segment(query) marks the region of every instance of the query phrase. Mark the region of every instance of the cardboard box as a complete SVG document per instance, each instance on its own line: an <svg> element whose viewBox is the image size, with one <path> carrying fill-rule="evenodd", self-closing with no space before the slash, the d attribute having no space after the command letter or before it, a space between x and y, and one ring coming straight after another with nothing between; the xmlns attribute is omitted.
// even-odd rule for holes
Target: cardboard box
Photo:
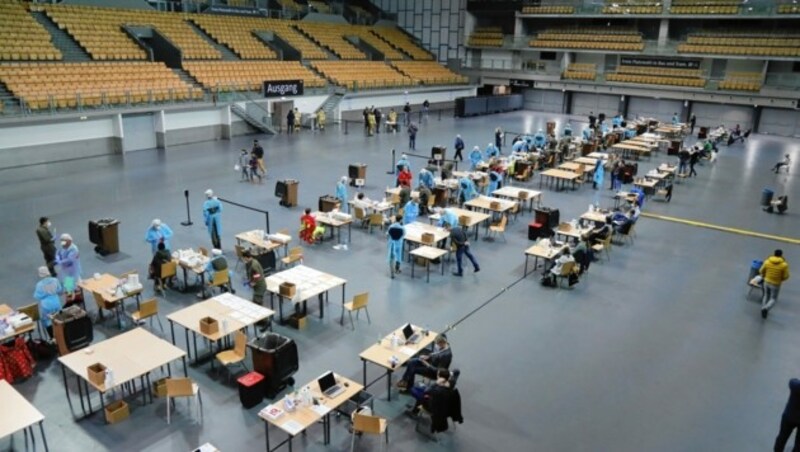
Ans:
<svg viewBox="0 0 800 452"><path fill-rule="evenodd" d="M301 329L305 329L307 325L307 317L302 314L296 313L292 315L287 319L287 324L292 327L299 330Z"/></svg>
<svg viewBox="0 0 800 452"><path fill-rule="evenodd" d="M106 421L110 424L114 424L120 422L129 417L129 406L125 401L121 400L119 401L113 402L105 407L105 415Z"/></svg>
<svg viewBox="0 0 800 452"><path fill-rule="evenodd" d="M499 210L500 208L500 203L497 201L492 201L490 204L490 209L493 210Z"/></svg>
<svg viewBox="0 0 800 452"><path fill-rule="evenodd" d="M166 397L167 390L166 383L166 377L158 380L153 383L153 394L157 397Z"/></svg>
<svg viewBox="0 0 800 452"><path fill-rule="evenodd" d="M469 217L465 215L462 215L458 217L458 224L462 226L466 226L469 222Z"/></svg>
<svg viewBox="0 0 800 452"><path fill-rule="evenodd" d="M87 367L88 380L98 386L103 385L105 381L106 366L99 363L97 363Z"/></svg>
<svg viewBox="0 0 800 452"><path fill-rule="evenodd" d="M421 235L421 239L422 243L426 244L431 245L434 243L435 238L433 233L425 232Z"/></svg>
<svg viewBox="0 0 800 452"><path fill-rule="evenodd" d="M295 296L296 292L296 284L289 282L283 282L279 287L279 294L284 297L291 298Z"/></svg>
<svg viewBox="0 0 800 452"><path fill-rule="evenodd" d="M528 192L526 191L520 190L518 193L518 195L519 199L524 200L528 199Z"/></svg>
<svg viewBox="0 0 800 452"><path fill-rule="evenodd" d="M201 333L209 335L216 334L219 330L219 324L217 320L211 317L205 317L200 320L200 329Z"/></svg>

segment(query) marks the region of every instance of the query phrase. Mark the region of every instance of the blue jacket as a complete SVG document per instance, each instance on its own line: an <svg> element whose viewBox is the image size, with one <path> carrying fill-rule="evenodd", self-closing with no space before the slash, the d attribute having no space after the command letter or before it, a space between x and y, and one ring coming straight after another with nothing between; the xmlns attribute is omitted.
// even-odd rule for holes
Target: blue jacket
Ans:
<svg viewBox="0 0 800 452"><path fill-rule="evenodd" d="M527 142L523 139L519 141L518 141L512 145L512 152L523 152L528 150L527 147Z"/></svg>
<svg viewBox="0 0 800 452"><path fill-rule="evenodd" d="M209 234L212 235L212 227L215 226L220 237L222 236L221 222L222 204L216 197L205 200L203 207L203 211L204 221Z"/></svg>
<svg viewBox="0 0 800 452"><path fill-rule="evenodd" d="M546 137L544 133L542 132L537 132L534 136L534 144L535 146L540 148L545 146L546 144Z"/></svg>
<svg viewBox="0 0 800 452"><path fill-rule="evenodd" d="M407 224L412 223L416 221L419 215L419 204L410 199L405 205L403 211L403 225Z"/></svg>
<svg viewBox="0 0 800 452"><path fill-rule="evenodd" d="M76 245L73 243L66 249L60 246L57 250L56 257L56 261L60 266L60 274L62 278L62 282L68 277L72 278L73 282L76 284L80 281L81 273L81 268L79 251Z"/></svg>
<svg viewBox="0 0 800 452"><path fill-rule="evenodd" d="M169 226L163 223L162 223L158 229L152 226L147 229L145 240L151 244L151 250L154 255L158 248L158 243L163 242L167 250L171 250L170 242L169 242L173 235L173 232Z"/></svg>
<svg viewBox="0 0 800 452"><path fill-rule="evenodd" d="M486 149L485 152L486 159L487 161L496 156L499 155L499 149L493 144L489 144Z"/></svg>
<svg viewBox="0 0 800 452"><path fill-rule="evenodd" d="M340 203L340 211L346 213L349 211L348 206L348 199L347 186L341 181L337 183L335 196L339 199Z"/></svg>
<svg viewBox="0 0 800 452"><path fill-rule="evenodd" d="M622 121L622 117L619 115L612 118L612 126L621 126Z"/></svg>
<svg viewBox="0 0 800 452"><path fill-rule="evenodd" d="M409 170L410 172L411 170L411 168L409 160L407 158L403 158L401 157L400 161L399 159L396 166L399 168L400 168L403 166L407 167Z"/></svg>
<svg viewBox="0 0 800 452"><path fill-rule="evenodd" d="M33 297L39 301L40 318L42 323L46 328L53 324L50 316L61 310L61 303L60 296L64 291L59 281L55 277L48 276L39 281L36 285Z"/></svg>
<svg viewBox="0 0 800 452"><path fill-rule="evenodd" d="M593 177L593 181L597 184L598 187L602 187L604 178L604 168L602 162L602 160L598 159L595 168Z"/></svg>
<svg viewBox="0 0 800 452"><path fill-rule="evenodd" d="M586 127L588 128L584 128L582 132L583 138L585 140L589 140L591 137L592 132L590 128Z"/></svg>
<svg viewBox="0 0 800 452"><path fill-rule="evenodd" d="M471 164L471 169L473 170L476 168L477 164L481 162L482 158L482 157L481 153L479 149L473 149L470 154L469 157Z"/></svg>
<svg viewBox="0 0 800 452"><path fill-rule="evenodd" d="M391 224L387 230L388 243L387 258L390 264L394 261L394 262L398 263L402 262L402 257L405 231L402 225L396 222ZM399 239L393 239L392 237L393 231L396 231L393 233L399 235Z"/></svg>
<svg viewBox="0 0 800 452"><path fill-rule="evenodd" d="M434 178L431 172L427 170L422 170L419 175L419 183L430 189L434 189Z"/></svg>
<svg viewBox="0 0 800 452"><path fill-rule="evenodd" d="M439 221L437 225L442 228L446 223L449 224L453 227L458 227L458 218L453 211L449 209L445 209L442 213Z"/></svg>
<svg viewBox="0 0 800 452"><path fill-rule="evenodd" d="M462 177L459 181L459 198L463 197L464 203L471 200L478 196L477 190L473 181L467 177Z"/></svg>
<svg viewBox="0 0 800 452"><path fill-rule="evenodd" d="M502 176L498 173L494 171L489 172L489 184L487 184L487 191L486 195L489 196L495 191L499 188L500 183L502 180Z"/></svg>
<svg viewBox="0 0 800 452"><path fill-rule="evenodd" d="M568 124L567 124L564 129L563 132L563 136L568 137L572 136L572 129L570 125Z"/></svg>
<svg viewBox="0 0 800 452"><path fill-rule="evenodd" d="M459 138L456 138L454 143L454 147L456 150L461 149L463 150L465 146L463 139Z"/></svg>

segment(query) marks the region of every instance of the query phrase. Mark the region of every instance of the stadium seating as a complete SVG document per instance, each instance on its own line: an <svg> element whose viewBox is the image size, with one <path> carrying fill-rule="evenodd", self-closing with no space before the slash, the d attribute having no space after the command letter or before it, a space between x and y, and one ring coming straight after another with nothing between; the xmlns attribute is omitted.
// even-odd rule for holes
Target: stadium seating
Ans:
<svg viewBox="0 0 800 452"><path fill-rule="evenodd" d="M603 50L641 52L644 48L644 43L641 35L637 30L626 29L582 27L580 28L550 29L538 33L536 37L529 42L530 47L543 48L557 48Z"/></svg>
<svg viewBox="0 0 800 452"><path fill-rule="evenodd" d="M596 78L596 65L591 63L570 63L567 69L562 75L564 79L594 81Z"/></svg>
<svg viewBox="0 0 800 452"><path fill-rule="evenodd" d="M304 87L318 87L325 86L325 81L297 61L274 61L270 62L260 61L197 61L184 63L184 69L205 88L223 91L260 91L264 81L273 80L304 80Z"/></svg>
<svg viewBox="0 0 800 452"><path fill-rule="evenodd" d="M376 35L372 33L373 27L369 26L354 26L349 27L351 36L355 36L362 40L367 44L374 48L383 54L386 59L395 60L401 60L405 58L403 54L388 43Z"/></svg>
<svg viewBox="0 0 800 452"><path fill-rule="evenodd" d="M0 60L62 60L62 53L52 44L50 34L28 13L22 3L5 0L0 2Z"/></svg>
<svg viewBox="0 0 800 452"><path fill-rule="evenodd" d="M736 6L712 5L702 5L698 6L674 6L670 7L670 13L678 15L734 15L740 13L740 7Z"/></svg>
<svg viewBox="0 0 800 452"><path fill-rule="evenodd" d="M662 6L657 3L644 2L630 3L625 3L613 2L612 4L608 4L602 8L602 14L613 14L638 15L661 14L663 10Z"/></svg>
<svg viewBox="0 0 800 452"><path fill-rule="evenodd" d="M394 61L390 63L394 68L417 82L427 85L446 84L461 84L468 83L468 78L455 73L443 66L435 62L423 61Z"/></svg>
<svg viewBox="0 0 800 452"><path fill-rule="evenodd" d="M782 4L778 5L777 12L779 14L800 14L800 5L794 4Z"/></svg>
<svg viewBox="0 0 800 452"><path fill-rule="evenodd" d="M749 55L791 57L800 56L800 34L769 34L745 33L708 33L688 35L686 43L679 44L677 51L681 53L736 55Z"/></svg>
<svg viewBox="0 0 800 452"><path fill-rule="evenodd" d="M255 24L262 20L242 17L231 17L201 14L191 15L191 20L215 41L228 47L242 59L277 59L276 53L255 36L252 32L259 27Z"/></svg>
<svg viewBox="0 0 800 452"><path fill-rule="evenodd" d="M78 43L96 60L145 59L147 55L120 27L125 26L153 27L181 50L184 59L221 59L220 52L209 44L184 21L184 16L177 14L138 10L62 5L58 4L36 7L42 8L53 21L75 38Z"/></svg>
<svg viewBox="0 0 800 452"><path fill-rule="evenodd" d="M337 85L353 89L386 88L410 86L415 84L413 79L402 74L383 62L365 61L313 61L312 66Z"/></svg>
<svg viewBox="0 0 800 452"><path fill-rule="evenodd" d="M530 14L534 15L539 14L546 15L559 14L573 14L575 10L573 6L559 5L545 5L541 6L523 6L522 11L521 9L522 14Z"/></svg>
<svg viewBox="0 0 800 452"><path fill-rule="evenodd" d="M476 27L470 35L468 39L468 46L491 47L502 47L503 43L503 38L502 29L499 27Z"/></svg>
<svg viewBox="0 0 800 452"><path fill-rule="evenodd" d="M329 50L341 59L352 60L361 60L366 59L366 55L343 37L350 33L350 25L301 21L297 23L296 27L315 42L319 45Z"/></svg>
<svg viewBox="0 0 800 452"><path fill-rule="evenodd" d="M144 62L93 62L71 63L33 63L0 64L0 79L14 95L22 100L30 110L36 110L54 108L97 107L103 105L133 104L177 100L203 99L203 91L189 85L162 63Z"/></svg>
<svg viewBox="0 0 800 452"><path fill-rule="evenodd" d="M616 72L612 73L606 74L606 80L613 82L676 86L685 87L701 88L705 86L706 80L702 75L702 71L693 69L680 69L653 67L627 66L622 65L617 68Z"/></svg>
<svg viewBox="0 0 800 452"><path fill-rule="evenodd" d="M433 60L434 56L426 50L413 41L411 37L401 30L394 26L387 25L385 26L373 26L372 33L384 40L397 49L409 55L415 60Z"/></svg>
<svg viewBox="0 0 800 452"><path fill-rule="evenodd" d="M727 72L725 78L726 79L719 83L719 90L745 91L760 91L762 84L762 74L758 72Z"/></svg>

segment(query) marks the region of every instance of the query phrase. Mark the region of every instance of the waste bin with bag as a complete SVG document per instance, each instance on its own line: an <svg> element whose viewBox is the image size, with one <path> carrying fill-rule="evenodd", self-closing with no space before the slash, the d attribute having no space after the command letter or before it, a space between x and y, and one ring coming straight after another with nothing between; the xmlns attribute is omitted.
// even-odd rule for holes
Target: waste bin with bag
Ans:
<svg viewBox="0 0 800 452"><path fill-rule="evenodd" d="M253 370L259 373L265 377L264 389L266 398L274 398L284 387L295 384L292 376L299 368L297 345L292 339L272 332L254 338L248 343L252 356Z"/></svg>

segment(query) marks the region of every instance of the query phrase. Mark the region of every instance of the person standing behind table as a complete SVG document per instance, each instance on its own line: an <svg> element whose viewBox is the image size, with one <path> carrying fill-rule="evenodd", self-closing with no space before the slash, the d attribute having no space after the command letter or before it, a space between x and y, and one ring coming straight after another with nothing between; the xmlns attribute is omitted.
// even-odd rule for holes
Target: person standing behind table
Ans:
<svg viewBox="0 0 800 452"><path fill-rule="evenodd" d="M485 157L486 161L488 161L498 156L499 154L499 149L491 142L489 142L486 149L485 150Z"/></svg>
<svg viewBox="0 0 800 452"><path fill-rule="evenodd" d="M263 305L265 293L267 289L263 269L261 265L252 255L248 249L243 252L243 260L245 264L245 284L251 288L253 292L251 301L259 306ZM265 331L268 326L268 320L264 320L257 323L256 324L261 332Z"/></svg>
<svg viewBox="0 0 800 452"><path fill-rule="evenodd" d="M593 188L596 189L603 187L604 175L604 170L603 163L601 159L597 159L594 171L593 178Z"/></svg>
<svg viewBox="0 0 800 452"><path fill-rule="evenodd" d="M470 171L475 171L478 164L482 161L483 157L479 147L476 145L470 153L469 157L471 165L470 167Z"/></svg>
<svg viewBox="0 0 800 452"><path fill-rule="evenodd" d="M221 222L222 204L209 188L205 193L207 199L206 200L203 205L203 211L204 221L211 239L213 248L221 249Z"/></svg>
<svg viewBox="0 0 800 452"><path fill-rule="evenodd" d="M254 140L253 146L251 152L258 161L258 166L265 177L266 175L266 169L264 161L264 149L260 144L258 140Z"/></svg>
<svg viewBox="0 0 800 452"><path fill-rule="evenodd" d="M413 151L415 151L416 136L418 131L418 128L416 124L412 122L408 125L409 145L409 149Z"/></svg>
<svg viewBox="0 0 800 452"><path fill-rule="evenodd" d="M403 209L403 225L412 223L416 221L419 215L419 209L418 195L416 196L412 195L411 199L406 203Z"/></svg>
<svg viewBox="0 0 800 452"><path fill-rule="evenodd" d="M394 264L394 269L392 270L396 273L401 273L401 269L400 267L402 260L405 230L402 224L403 219L401 215L396 215L393 220L393 223L388 227L387 232L388 241L387 258L391 269L392 264Z"/></svg>
<svg viewBox="0 0 800 452"><path fill-rule="evenodd" d="M593 111L590 111L590 113L588 117L589 123L589 128L594 129L596 124L596 118L594 115Z"/></svg>
<svg viewBox="0 0 800 452"><path fill-rule="evenodd" d="M293 134L295 121L296 119L294 109L290 109L288 113L287 114L287 133L289 134Z"/></svg>
<svg viewBox="0 0 800 452"><path fill-rule="evenodd" d="M458 227L458 218L455 213L451 208L445 208L440 215L440 219L437 224L438 227L445 227L445 225L449 225L451 227Z"/></svg>
<svg viewBox="0 0 800 452"><path fill-rule="evenodd" d="M780 429L774 444L774 452L783 452L787 442L793 431L797 430L795 437L795 443L792 451L800 451L800 379L793 378L788 383L790 394L781 417Z"/></svg>
<svg viewBox="0 0 800 452"><path fill-rule="evenodd" d="M413 175L410 170L408 166L403 166L401 171L398 173L397 182L397 186L410 189L412 185Z"/></svg>
<svg viewBox="0 0 800 452"><path fill-rule="evenodd" d="M501 128L499 127L498 126L495 130L495 145L498 150L498 154L502 154L502 150L503 138L504 134Z"/></svg>
<svg viewBox="0 0 800 452"><path fill-rule="evenodd" d="M465 254L470 261L476 273L480 271L480 267L477 261L470 251L470 245L468 240L467 233L464 228L460 226L456 227L451 226L450 223L445 223L444 227L450 234L451 243L455 245L456 249L456 254L457 272L453 272L453 276L462 277L463 275L462 261Z"/></svg>
<svg viewBox="0 0 800 452"><path fill-rule="evenodd" d="M63 289L60 283L55 277L51 276L49 270L45 265L38 269L40 280L36 285L33 297L39 301L39 308L40 320L45 327L50 338L53 339L52 321L50 317L60 311L62 307L60 297L63 292Z"/></svg>
<svg viewBox="0 0 800 452"><path fill-rule="evenodd" d="M348 204L348 196L347 185L348 179L346 176L342 176L340 180L337 184L335 194L338 199L340 203L340 211L345 213L349 213Z"/></svg>
<svg viewBox="0 0 800 452"><path fill-rule="evenodd" d="M411 107L410 105L407 101L404 107L403 106L404 120L404 125L407 126L411 123Z"/></svg>
<svg viewBox="0 0 800 452"><path fill-rule="evenodd" d="M764 283L764 295L762 299L762 305L761 312L762 318L766 319L769 311L777 301L781 285L785 281L789 279L789 265L783 257L783 251L779 249L763 263L758 273L763 277Z"/></svg>
<svg viewBox="0 0 800 452"><path fill-rule="evenodd" d="M433 189L435 185L434 177L432 172L426 168L422 168L419 173L419 185L423 185L429 189Z"/></svg>
<svg viewBox="0 0 800 452"><path fill-rule="evenodd" d="M376 126L376 119L375 115L374 110L370 110L367 114L367 123L368 127L367 128L368 136L373 136L375 132Z"/></svg>
<svg viewBox="0 0 800 452"><path fill-rule="evenodd" d="M397 120L398 122L397 113L392 107L388 115L387 124L387 132L390 128L394 134L398 132L398 127Z"/></svg>
<svg viewBox="0 0 800 452"><path fill-rule="evenodd" d="M572 135L572 130L571 123L568 122L565 126L563 130L563 137L571 137Z"/></svg>
<svg viewBox="0 0 800 452"><path fill-rule="evenodd" d="M464 142L460 135L461 134L457 135L454 144L455 154L453 158L454 160L458 159L459 161L463 161L463 157L462 152L465 146Z"/></svg>
<svg viewBox="0 0 800 452"><path fill-rule="evenodd" d="M55 270L56 248L51 223L48 217L41 217L39 220L39 226L36 231L37 237L40 243L40 247L47 267L49 269L50 275L55 277L57 275Z"/></svg>
<svg viewBox="0 0 800 452"><path fill-rule="evenodd" d="M72 292L77 284L81 281L81 269L79 249L73 242L71 235L63 233L60 237L60 247L57 251L56 256L56 264L61 267L62 285L68 292Z"/></svg>
<svg viewBox="0 0 800 452"><path fill-rule="evenodd" d="M158 250L158 243L164 243L167 250L171 249L170 244L170 240L173 236L173 232L170 227L159 219L154 219L146 232L145 241L151 244L151 251L154 255Z"/></svg>
<svg viewBox="0 0 800 452"><path fill-rule="evenodd" d="M685 175L688 164L691 156L689 150L684 147L679 151L678 156L679 157L678 174Z"/></svg>
<svg viewBox="0 0 800 452"><path fill-rule="evenodd" d="M693 134L696 124L696 118L695 114L692 114L690 117L689 121L690 129L690 134Z"/></svg>

